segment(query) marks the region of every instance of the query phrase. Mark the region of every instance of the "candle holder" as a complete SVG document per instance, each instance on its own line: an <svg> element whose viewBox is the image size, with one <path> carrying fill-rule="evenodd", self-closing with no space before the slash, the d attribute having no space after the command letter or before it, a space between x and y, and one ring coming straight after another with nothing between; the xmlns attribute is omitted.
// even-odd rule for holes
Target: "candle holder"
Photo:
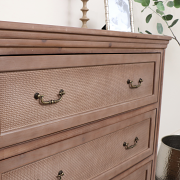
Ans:
<svg viewBox="0 0 180 180"><path fill-rule="evenodd" d="M89 18L87 18L87 12L89 9L87 7L87 1L89 0L81 0L83 3L83 8L81 10L83 14L83 17L79 19L82 21L82 28L87 28L87 20L88 22Z"/></svg>

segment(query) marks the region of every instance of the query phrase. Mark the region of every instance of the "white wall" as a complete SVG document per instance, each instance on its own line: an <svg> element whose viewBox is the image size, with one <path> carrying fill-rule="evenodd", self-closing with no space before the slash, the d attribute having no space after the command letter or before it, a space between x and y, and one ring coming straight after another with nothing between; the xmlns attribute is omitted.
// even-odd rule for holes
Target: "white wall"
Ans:
<svg viewBox="0 0 180 180"><path fill-rule="evenodd" d="M180 134L180 98L179 94L180 90L180 82L179 84L180 76L180 46L174 41L176 40L171 40L166 50L165 63L163 89L162 102L161 119L159 137L159 145L162 137L167 135L174 134ZM164 29L164 34L172 36L168 28L166 28L166 24L160 20L162 19L155 14L153 14L153 18L152 19L148 24L145 22L145 18L151 11L147 9L145 12L141 13L142 8L140 4L138 3L134 3L134 18L136 29L136 33L137 31L137 27L140 27L140 29L143 33L146 30L148 30L154 34L158 34L156 28L157 21L158 22L162 22ZM180 9L172 8L167 8L166 12L168 13L166 14L172 14L174 15L174 19L176 19L180 18ZM180 20L172 29L176 35L180 42L180 32L179 34L180 26Z"/></svg>
<svg viewBox="0 0 180 180"><path fill-rule="evenodd" d="M6 21L25 22L30 23L47 24L64 26L68 26L81 27L81 21L78 19L82 17L82 13L80 10L82 7L82 2L79 0L0 0L0 20ZM179 80L180 78L180 48L175 41L172 40L169 45L166 52L166 56L164 78L163 96L162 103L161 123L160 128L160 139L164 136L174 133L176 134L180 134L180 119L179 115L180 109L180 98L179 94L180 84ZM100 29L105 24L104 11L104 0L89 0L88 7L90 10L87 15L90 20L88 23L88 27L94 29ZM152 32L153 34L157 34L156 27L156 23L161 19L154 15L154 16L149 24L145 24L145 18L151 11L147 10L143 13L141 13L142 7L138 3L134 3L134 17L135 31L136 33L139 26L141 31L148 30ZM171 8L169 12L173 14L176 18L180 18L180 9ZM179 28L180 30L180 21L178 24L172 28L179 39L180 39ZM171 35L167 27L164 34Z"/></svg>
<svg viewBox="0 0 180 180"><path fill-rule="evenodd" d="M7 21L23 22L30 23L45 24L65 26L81 27L82 24L80 20L78 20L82 17L82 13L80 10L83 6L83 4L81 0L0 0L0 20ZM89 0L88 4L88 8L91 10L87 13L88 18L90 18L90 21L88 23L88 27L94 29L99 29L105 24L104 11L104 1L102 0Z"/></svg>

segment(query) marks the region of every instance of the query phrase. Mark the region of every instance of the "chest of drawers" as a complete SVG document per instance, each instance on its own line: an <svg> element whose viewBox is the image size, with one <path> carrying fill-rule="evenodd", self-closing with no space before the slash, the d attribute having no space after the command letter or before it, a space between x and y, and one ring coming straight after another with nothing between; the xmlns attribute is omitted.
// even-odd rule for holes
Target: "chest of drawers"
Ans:
<svg viewBox="0 0 180 180"><path fill-rule="evenodd" d="M60 179L64 180L111 179L132 179L153 180L156 159L157 143L159 125L164 58L165 50L170 38L166 37L109 31L93 30L75 28L28 24L4 22L0 22L0 97L1 101L0 108L0 180L51 180Z"/></svg>

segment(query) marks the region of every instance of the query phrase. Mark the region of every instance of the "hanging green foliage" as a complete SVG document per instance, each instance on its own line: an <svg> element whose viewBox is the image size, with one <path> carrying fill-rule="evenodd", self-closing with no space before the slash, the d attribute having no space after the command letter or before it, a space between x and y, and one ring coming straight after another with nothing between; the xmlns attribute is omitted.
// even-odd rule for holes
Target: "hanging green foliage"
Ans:
<svg viewBox="0 0 180 180"><path fill-rule="evenodd" d="M145 32L149 34L153 34L147 30Z"/></svg>
<svg viewBox="0 0 180 180"><path fill-rule="evenodd" d="M176 8L180 8L180 0L174 0L174 7Z"/></svg>
<svg viewBox="0 0 180 180"><path fill-rule="evenodd" d="M146 18L146 23L149 23L150 19L152 18L152 14L149 14Z"/></svg>
<svg viewBox="0 0 180 180"><path fill-rule="evenodd" d="M157 30L159 34L162 34L163 32L163 27L161 23L157 23Z"/></svg>
<svg viewBox="0 0 180 180"><path fill-rule="evenodd" d="M161 15L163 15L165 13L163 12L158 9L156 9L156 12L160 14Z"/></svg>
<svg viewBox="0 0 180 180"><path fill-rule="evenodd" d="M173 1L169 1L167 4L168 7L173 7L174 6L174 2Z"/></svg>
<svg viewBox="0 0 180 180"><path fill-rule="evenodd" d="M168 15L162 16L163 20L168 21L172 20L173 16L174 15L169 14Z"/></svg>
<svg viewBox="0 0 180 180"><path fill-rule="evenodd" d="M153 12L146 16L146 23L149 23L151 19L152 19L154 15L158 15L165 23L171 32L173 37L173 39L175 39L179 45L180 47L180 43L177 38L173 32L171 28L175 26L178 23L179 19L172 19L174 18L172 14L166 14L165 12L166 8L171 8L175 7L176 8L180 8L180 0L163 0L165 1L157 0L152 0L153 4L153 5L150 4L150 0L133 0L138 3L139 3L144 7L143 10L140 11L143 12L147 9L149 9ZM158 22L156 27L159 34L163 34L163 23ZM146 30L145 32L148 34L153 34L150 31ZM139 29L138 27L138 32L141 33L142 33ZM156 9L153 8L155 7Z"/></svg>
<svg viewBox="0 0 180 180"><path fill-rule="evenodd" d="M159 2L157 3L157 7L160 11L164 11L165 9L164 4L163 6L163 2Z"/></svg>
<svg viewBox="0 0 180 180"><path fill-rule="evenodd" d="M178 21L180 19L175 19L177 20L174 20L170 26L167 26L170 28L174 26Z"/></svg>

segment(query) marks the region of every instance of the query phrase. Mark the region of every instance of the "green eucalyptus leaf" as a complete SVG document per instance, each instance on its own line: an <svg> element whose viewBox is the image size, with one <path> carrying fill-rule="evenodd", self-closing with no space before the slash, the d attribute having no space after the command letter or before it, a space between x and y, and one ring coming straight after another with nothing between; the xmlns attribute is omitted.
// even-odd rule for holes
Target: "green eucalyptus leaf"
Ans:
<svg viewBox="0 0 180 180"><path fill-rule="evenodd" d="M161 23L157 23L157 30L159 34L162 34L163 32L163 27Z"/></svg>
<svg viewBox="0 0 180 180"><path fill-rule="evenodd" d="M174 0L174 7L176 8L180 8L180 0Z"/></svg>
<svg viewBox="0 0 180 180"><path fill-rule="evenodd" d="M146 7L149 6L150 2L150 0L142 0L142 4L141 2L142 6Z"/></svg>
<svg viewBox="0 0 180 180"><path fill-rule="evenodd" d="M148 34L153 34L147 30L145 32Z"/></svg>
<svg viewBox="0 0 180 180"><path fill-rule="evenodd" d="M174 26L178 21L180 19L176 19L176 21L175 19L169 27L170 28Z"/></svg>
<svg viewBox="0 0 180 180"><path fill-rule="evenodd" d="M146 18L146 23L149 23L150 19L152 18L152 14L149 14Z"/></svg>
<svg viewBox="0 0 180 180"><path fill-rule="evenodd" d="M161 1L157 1L153 3L155 4L153 5L157 5L159 2L163 2Z"/></svg>
<svg viewBox="0 0 180 180"><path fill-rule="evenodd" d="M158 14L163 15L165 13L163 12L158 9L156 9L156 11Z"/></svg>
<svg viewBox="0 0 180 180"><path fill-rule="evenodd" d="M159 1L157 0L152 0L155 1Z"/></svg>
<svg viewBox="0 0 180 180"><path fill-rule="evenodd" d="M138 32L142 34L143 34L140 30L138 26Z"/></svg>
<svg viewBox="0 0 180 180"><path fill-rule="evenodd" d="M160 2L164 3L161 1L157 1L153 3L155 4L153 5L156 5Z"/></svg>
<svg viewBox="0 0 180 180"><path fill-rule="evenodd" d="M134 0L135 2L142 3L142 0Z"/></svg>
<svg viewBox="0 0 180 180"><path fill-rule="evenodd" d="M164 11L165 9L163 3L164 2L159 2L157 3L157 7L160 11Z"/></svg>
<svg viewBox="0 0 180 180"><path fill-rule="evenodd" d="M168 7L173 7L174 6L174 2L173 1L169 1L167 4Z"/></svg>
<svg viewBox="0 0 180 180"><path fill-rule="evenodd" d="M173 16L174 15L169 14L168 15L162 16L163 20L168 21L172 20Z"/></svg>

